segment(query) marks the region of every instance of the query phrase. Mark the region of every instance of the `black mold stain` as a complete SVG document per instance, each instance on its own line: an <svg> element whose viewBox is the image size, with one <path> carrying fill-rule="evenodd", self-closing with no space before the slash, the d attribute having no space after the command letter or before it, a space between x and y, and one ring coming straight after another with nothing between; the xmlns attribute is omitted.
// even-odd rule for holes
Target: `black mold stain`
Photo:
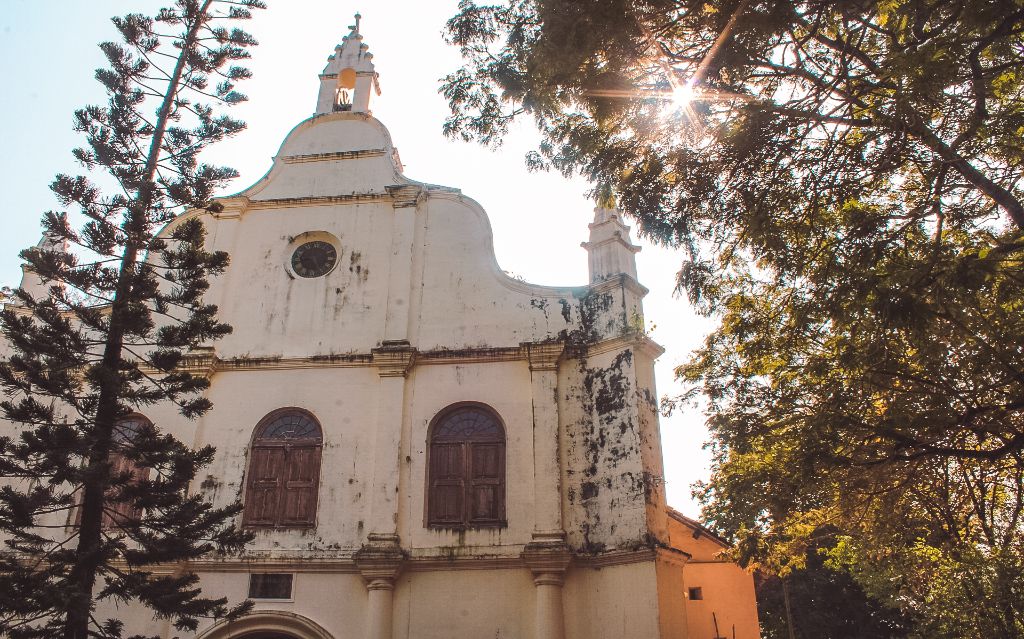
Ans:
<svg viewBox="0 0 1024 639"><path fill-rule="evenodd" d="M352 251L350 255L348 271L356 277L357 281L365 283L367 281L369 274L369 268L362 265L361 262L361 253L358 251Z"/></svg>
<svg viewBox="0 0 1024 639"><path fill-rule="evenodd" d="M613 307L615 300L612 294L605 292L596 292L586 291L578 299L579 326L571 330L563 329L559 334L559 338L571 346L581 346L599 341L603 334L610 334L616 323L614 318L607 318L609 310ZM559 300L562 305L562 314L568 324L571 315L568 303L563 300ZM605 322L600 321L602 317L606 318Z"/></svg>
<svg viewBox="0 0 1024 639"><path fill-rule="evenodd" d="M548 305L548 300L544 298L531 298L530 303L531 307L536 308L542 311L546 319L548 319L548 313L547 309Z"/></svg>
<svg viewBox="0 0 1024 639"><path fill-rule="evenodd" d="M599 488L596 483L587 481L589 482L582 482L580 495L583 500L591 499L597 496L599 492Z"/></svg>
<svg viewBox="0 0 1024 639"><path fill-rule="evenodd" d="M618 354L608 368L592 370L587 373L584 378L584 385L588 393L593 399L598 415L602 416L622 410L626 405L629 382L623 368L632 363L632 352L627 350Z"/></svg>
<svg viewBox="0 0 1024 639"><path fill-rule="evenodd" d="M566 490L569 503L580 509L577 523L580 537L576 537L580 552L594 554L639 543L644 523L635 521L636 517L643 517L643 504L649 499L651 482L644 475L640 461L642 444L636 420L646 397L636 389L632 376L633 352L627 349L616 353L606 366L590 367L586 358L579 360L577 382L564 390L566 400L578 402L583 410L582 418L570 426L571 431L566 450L570 460ZM596 311L602 307L603 303L599 300L589 308ZM630 533L635 527L636 535Z"/></svg>

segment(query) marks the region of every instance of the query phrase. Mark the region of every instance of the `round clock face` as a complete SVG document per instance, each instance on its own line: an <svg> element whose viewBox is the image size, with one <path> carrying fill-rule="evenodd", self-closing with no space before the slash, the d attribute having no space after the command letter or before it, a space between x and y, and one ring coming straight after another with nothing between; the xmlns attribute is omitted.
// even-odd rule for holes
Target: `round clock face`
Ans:
<svg viewBox="0 0 1024 639"><path fill-rule="evenodd" d="M312 241L303 244L296 248L291 259L291 267L297 275L306 278L313 278L325 275L332 269L337 260L337 252L333 245L323 241Z"/></svg>

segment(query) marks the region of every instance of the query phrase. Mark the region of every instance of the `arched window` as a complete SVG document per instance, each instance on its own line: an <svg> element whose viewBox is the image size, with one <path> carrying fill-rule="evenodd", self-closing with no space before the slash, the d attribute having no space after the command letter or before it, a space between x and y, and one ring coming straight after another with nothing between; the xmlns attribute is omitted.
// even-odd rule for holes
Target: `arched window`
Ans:
<svg viewBox="0 0 1024 639"><path fill-rule="evenodd" d="M112 447L109 456L111 478L127 477L126 485L138 483L148 477L149 469L139 467L126 456L123 451L138 435L144 429L153 428L152 423L142 415L134 414L119 420L115 426L112 436ZM112 486L107 489L103 507L101 526L107 529L117 528L136 521L142 516L141 510L130 499L125 497L117 486ZM81 524L82 509L77 507L74 520L75 527Z"/></svg>
<svg viewBox="0 0 1024 639"><path fill-rule="evenodd" d="M251 447L244 506L243 525L249 527L274 528L307 528L315 526L322 444L322 430L312 414L300 409L289 408L275 411L268 415L257 425Z"/></svg>
<svg viewBox="0 0 1024 639"><path fill-rule="evenodd" d="M429 526L451 528L496 527L505 525L505 431L496 414L481 405L461 405L449 409L439 414L429 430L427 521Z"/></svg>

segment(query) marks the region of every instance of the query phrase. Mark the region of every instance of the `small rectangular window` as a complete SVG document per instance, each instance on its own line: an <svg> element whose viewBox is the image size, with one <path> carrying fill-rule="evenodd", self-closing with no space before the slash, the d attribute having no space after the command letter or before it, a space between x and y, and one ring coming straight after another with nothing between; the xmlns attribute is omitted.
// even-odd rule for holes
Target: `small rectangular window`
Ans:
<svg viewBox="0 0 1024 639"><path fill-rule="evenodd" d="M292 599L292 591L293 575L284 573L252 573L250 578L248 599Z"/></svg>
<svg viewBox="0 0 1024 639"><path fill-rule="evenodd" d="M689 600L702 600L703 598L702 587L690 587L689 590Z"/></svg>

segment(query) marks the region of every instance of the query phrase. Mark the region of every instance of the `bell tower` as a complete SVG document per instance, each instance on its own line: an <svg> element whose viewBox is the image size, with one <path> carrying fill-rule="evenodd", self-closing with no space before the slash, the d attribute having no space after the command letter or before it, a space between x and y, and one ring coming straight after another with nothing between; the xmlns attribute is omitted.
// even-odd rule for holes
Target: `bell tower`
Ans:
<svg viewBox="0 0 1024 639"><path fill-rule="evenodd" d="M336 47L334 52L328 59L328 63L319 77L321 81L315 115L341 111L368 113L371 93L380 94L378 79L367 45L362 43L363 37L359 32L361 16L358 12L355 16L355 24L349 26L350 31Z"/></svg>
<svg viewBox="0 0 1024 639"><path fill-rule="evenodd" d="M597 283L620 274L626 274L635 281L637 277L635 254L642 248L632 244L630 237L630 227L623 224L618 210L599 205L594 210L594 222L589 225L590 233L590 240L580 245L587 250L589 257L589 269L591 283Z"/></svg>

